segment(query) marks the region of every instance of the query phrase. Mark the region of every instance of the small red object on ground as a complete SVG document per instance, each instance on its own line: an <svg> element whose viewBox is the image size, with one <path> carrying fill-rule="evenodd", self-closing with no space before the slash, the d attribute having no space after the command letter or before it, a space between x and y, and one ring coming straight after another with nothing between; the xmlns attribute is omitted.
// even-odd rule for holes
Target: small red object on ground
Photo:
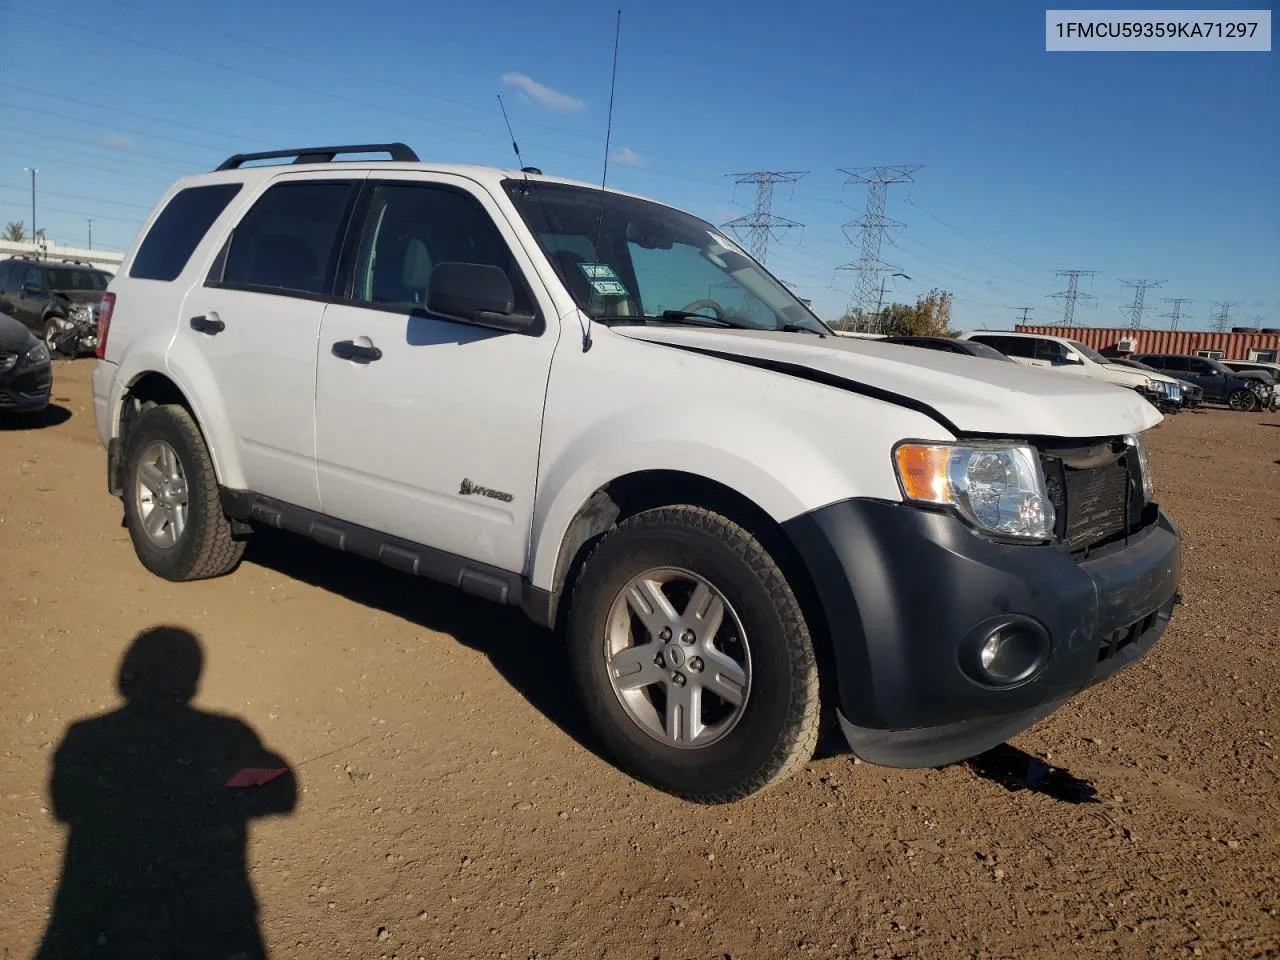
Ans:
<svg viewBox="0 0 1280 960"><path fill-rule="evenodd" d="M226 783L226 787L240 787L261 786L288 772L287 768L266 769L249 767L242 769L233 775Z"/></svg>

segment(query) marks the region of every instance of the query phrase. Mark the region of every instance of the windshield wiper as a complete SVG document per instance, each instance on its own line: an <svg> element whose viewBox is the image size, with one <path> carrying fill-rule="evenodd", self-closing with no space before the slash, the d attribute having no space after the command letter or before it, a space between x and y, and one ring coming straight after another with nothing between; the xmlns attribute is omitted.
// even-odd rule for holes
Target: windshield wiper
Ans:
<svg viewBox="0 0 1280 960"><path fill-rule="evenodd" d="M800 333L808 333L824 339L828 334L812 328L791 323L787 323L777 329L783 332Z"/></svg>
<svg viewBox="0 0 1280 960"><path fill-rule="evenodd" d="M678 310L664 310L660 317L646 317L646 319L658 319L676 322L681 322L693 320L729 328L745 329L744 326L724 318L693 312Z"/></svg>
<svg viewBox="0 0 1280 960"><path fill-rule="evenodd" d="M629 323L638 324L667 322L672 323L700 322L714 326L738 329L750 329L732 321L705 314L675 310L667 310L659 315L638 315L634 316L612 315L594 316L595 321L605 323Z"/></svg>

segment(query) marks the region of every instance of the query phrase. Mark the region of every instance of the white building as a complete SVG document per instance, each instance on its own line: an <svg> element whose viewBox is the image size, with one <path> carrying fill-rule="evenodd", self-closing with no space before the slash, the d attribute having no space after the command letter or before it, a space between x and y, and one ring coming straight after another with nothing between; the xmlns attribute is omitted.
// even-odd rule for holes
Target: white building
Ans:
<svg viewBox="0 0 1280 960"><path fill-rule="evenodd" d="M123 259L123 252L98 249L90 249L68 246L51 241L38 243L30 241L13 241L0 239L0 260L19 255L35 255L42 259L54 261L64 260L76 260L85 261L114 275Z"/></svg>

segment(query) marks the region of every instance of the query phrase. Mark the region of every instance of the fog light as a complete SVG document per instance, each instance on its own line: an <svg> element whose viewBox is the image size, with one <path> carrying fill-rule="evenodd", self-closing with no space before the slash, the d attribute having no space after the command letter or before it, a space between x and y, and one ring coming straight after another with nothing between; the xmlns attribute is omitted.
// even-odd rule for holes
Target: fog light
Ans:
<svg viewBox="0 0 1280 960"><path fill-rule="evenodd" d="M1048 634L1039 623L1029 618L1007 616L982 624L971 632L961 656L961 663L966 672L976 681L988 686L1011 686L1025 682L1039 673L1048 662L1051 644Z"/></svg>

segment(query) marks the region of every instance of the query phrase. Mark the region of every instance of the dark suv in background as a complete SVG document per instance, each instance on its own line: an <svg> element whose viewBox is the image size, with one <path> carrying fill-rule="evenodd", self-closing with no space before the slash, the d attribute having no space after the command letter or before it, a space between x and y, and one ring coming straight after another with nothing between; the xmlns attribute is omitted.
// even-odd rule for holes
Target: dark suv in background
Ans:
<svg viewBox="0 0 1280 960"><path fill-rule="evenodd" d="M1203 357L1165 354L1137 354L1133 359L1169 376L1194 383L1203 390L1205 400L1225 403L1235 410L1250 411L1270 408L1275 400L1274 390L1263 382L1244 378L1231 370L1219 361Z"/></svg>
<svg viewBox="0 0 1280 960"><path fill-rule="evenodd" d="M109 274L86 262L69 260L47 261L28 256L19 256L0 262L0 311L16 319L51 345L70 321L80 321L86 328L96 326L98 306L111 278ZM83 348L92 349L96 344L85 343Z"/></svg>

